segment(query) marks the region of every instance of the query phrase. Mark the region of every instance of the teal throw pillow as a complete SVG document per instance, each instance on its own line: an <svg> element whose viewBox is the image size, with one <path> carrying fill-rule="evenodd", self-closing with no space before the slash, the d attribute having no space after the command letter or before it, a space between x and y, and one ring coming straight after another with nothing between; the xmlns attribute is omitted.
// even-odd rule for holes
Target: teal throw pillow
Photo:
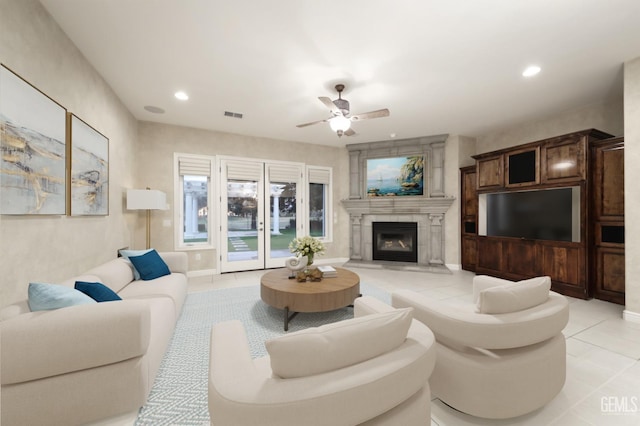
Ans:
<svg viewBox="0 0 640 426"><path fill-rule="evenodd" d="M95 282L91 282L75 281L75 289L87 295L93 299L98 302L102 302L122 300L115 292L105 285L101 283Z"/></svg>
<svg viewBox="0 0 640 426"><path fill-rule="evenodd" d="M130 261L130 257L135 256L139 256L147 253L155 249L139 250L134 250L122 249L124 250L119 250L120 255L124 258ZM140 274L135 267L134 265L133 268L134 279L139 280L141 279Z"/></svg>
<svg viewBox="0 0 640 426"><path fill-rule="evenodd" d="M129 259L140 274L141 280L150 280L171 274L171 273L167 265L162 259L155 249L153 249L149 252L139 256L131 256Z"/></svg>
<svg viewBox="0 0 640 426"><path fill-rule="evenodd" d="M30 283L28 290L28 303L31 311L52 310L76 305L97 303L94 299L73 288L54 284Z"/></svg>

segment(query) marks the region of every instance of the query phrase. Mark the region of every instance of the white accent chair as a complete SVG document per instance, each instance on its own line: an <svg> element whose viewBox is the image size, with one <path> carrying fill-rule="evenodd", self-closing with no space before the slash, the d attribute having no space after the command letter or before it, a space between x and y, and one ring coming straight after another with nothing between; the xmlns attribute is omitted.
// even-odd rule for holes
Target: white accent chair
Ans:
<svg viewBox="0 0 640 426"><path fill-rule="evenodd" d="M429 381L433 395L457 410L478 417L494 419L512 418L534 411L551 401L562 389L566 375L566 355L565 338L561 332L569 318L568 302L564 296L550 291L550 277L540 277L518 282L514 282L486 276L475 276L474 281L474 303L447 303L430 299L416 292L403 290L392 293L392 303L395 308L414 307L414 317L429 327L436 336L437 362Z"/></svg>
<svg viewBox="0 0 640 426"><path fill-rule="evenodd" d="M355 318L286 335L266 342L269 356L251 360L249 346L243 326L238 320L215 324L212 329L209 380L209 408L212 424L219 426L263 426L388 425L421 426L430 424L430 393L428 380L435 363L435 338L429 329L421 323L411 318L411 310L396 310L374 298L365 296L356 299L354 309ZM383 347L389 344L396 347L389 350Z"/></svg>

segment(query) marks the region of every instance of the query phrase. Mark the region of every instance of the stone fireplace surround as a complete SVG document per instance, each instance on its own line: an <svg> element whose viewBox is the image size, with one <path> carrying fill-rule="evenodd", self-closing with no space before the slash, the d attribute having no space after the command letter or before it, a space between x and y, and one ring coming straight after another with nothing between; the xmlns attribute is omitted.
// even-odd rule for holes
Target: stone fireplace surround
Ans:
<svg viewBox="0 0 640 426"><path fill-rule="evenodd" d="M375 265L394 264L402 262L381 262L373 260L373 241L372 222L416 222L418 229L418 268L439 272L448 271L443 260L444 249L443 218L455 198L444 196L444 142L448 135L438 135L426 137L347 145L350 157L350 199L341 201L350 216L350 262L356 264L368 264ZM425 196L402 196L366 197L366 160L372 158L387 158L420 155L424 155Z"/></svg>

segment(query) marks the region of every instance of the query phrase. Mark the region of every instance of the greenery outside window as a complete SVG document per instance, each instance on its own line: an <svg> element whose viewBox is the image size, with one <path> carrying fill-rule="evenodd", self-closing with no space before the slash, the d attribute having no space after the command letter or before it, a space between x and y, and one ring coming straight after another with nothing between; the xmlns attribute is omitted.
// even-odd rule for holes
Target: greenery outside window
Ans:
<svg viewBox="0 0 640 426"><path fill-rule="evenodd" d="M308 225L309 235L320 239L326 242L332 240L332 195L331 185L332 177L332 169L329 167L307 166L308 190Z"/></svg>

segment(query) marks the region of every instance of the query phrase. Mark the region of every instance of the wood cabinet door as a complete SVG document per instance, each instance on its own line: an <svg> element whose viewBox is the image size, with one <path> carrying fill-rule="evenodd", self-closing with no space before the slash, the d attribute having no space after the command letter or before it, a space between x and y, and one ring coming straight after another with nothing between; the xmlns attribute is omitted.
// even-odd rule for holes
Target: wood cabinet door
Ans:
<svg viewBox="0 0 640 426"><path fill-rule="evenodd" d="M596 220L619 220L624 218L624 147L623 143L616 143L610 146L599 147L594 150L594 185L593 190L594 212L596 216Z"/></svg>
<svg viewBox="0 0 640 426"><path fill-rule="evenodd" d="M461 261L462 265L462 269L470 271L475 271L477 262L477 241L475 235L474 237L462 236L462 256Z"/></svg>
<svg viewBox="0 0 640 426"><path fill-rule="evenodd" d="M478 198L476 190L476 172L474 167L472 170L467 169L462 174L462 199L463 203L462 214L465 217L473 217L477 216L478 210Z"/></svg>
<svg viewBox="0 0 640 426"><path fill-rule="evenodd" d="M565 138L548 142L542 145L541 154L541 182L549 184L556 183L567 183L578 182L586 178L586 137L578 135L575 135Z"/></svg>
<svg viewBox="0 0 640 426"><path fill-rule="evenodd" d="M584 274L583 249L580 247L568 247L542 244L542 274L550 276L552 281L571 286L580 287L580 291L586 292L586 287L584 281Z"/></svg>
<svg viewBox="0 0 640 426"><path fill-rule="evenodd" d="M625 304L625 255L624 248L599 247L596 250L595 294L594 295L597 299L604 300L623 305Z"/></svg>
<svg viewBox="0 0 640 426"><path fill-rule="evenodd" d="M477 190L498 189L504 187L504 166L503 155L493 156L476 160L477 174Z"/></svg>
<svg viewBox="0 0 640 426"><path fill-rule="evenodd" d="M515 240L505 242L503 246L505 253L506 266L505 270L510 274L513 274L531 277L542 275L542 271L541 264L539 260L539 246L536 242L532 241Z"/></svg>
<svg viewBox="0 0 640 426"><path fill-rule="evenodd" d="M503 252L503 241L498 239L483 237L477 237L477 260L476 271L482 271L484 273L492 274L498 276L504 271Z"/></svg>

